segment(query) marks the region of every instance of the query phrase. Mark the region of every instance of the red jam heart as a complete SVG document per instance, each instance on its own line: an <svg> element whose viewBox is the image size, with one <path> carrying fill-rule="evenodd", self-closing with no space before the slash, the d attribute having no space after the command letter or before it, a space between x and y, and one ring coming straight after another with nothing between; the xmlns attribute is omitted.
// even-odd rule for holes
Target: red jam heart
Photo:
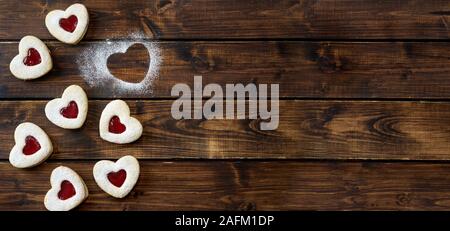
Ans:
<svg viewBox="0 0 450 231"><path fill-rule="evenodd" d="M77 105L75 101L70 101L67 107L65 107L60 110L60 114L64 117L66 118L73 119L77 118L78 114L78 109Z"/></svg>
<svg viewBox="0 0 450 231"><path fill-rule="evenodd" d="M126 174L127 175L125 170L122 169L117 172L111 172L107 174L108 180L115 186L120 188L123 184L126 178Z"/></svg>
<svg viewBox="0 0 450 231"><path fill-rule="evenodd" d="M31 136L27 136L25 139L25 145L23 149L23 153L26 155L31 155L35 153L41 149L41 147L39 143L35 137Z"/></svg>
<svg viewBox="0 0 450 231"><path fill-rule="evenodd" d="M66 200L74 196L76 193L75 189L73 185L70 181L66 180L63 180L61 184L61 188L59 192L58 193L58 198L61 200Z"/></svg>
<svg viewBox="0 0 450 231"><path fill-rule="evenodd" d="M27 66L34 66L40 63L41 63L41 57L38 51L34 48L29 48L27 54L28 55L24 58L23 63Z"/></svg>
<svg viewBox="0 0 450 231"><path fill-rule="evenodd" d="M66 31L70 32L70 33L74 32L77 26L78 20L76 16L74 15L69 16L71 17L65 18L61 18L59 22L60 27L64 29Z"/></svg>
<svg viewBox="0 0 450 231"><path fill-rule="evenodd" d="M110 121L109 124L109 132L117 134L121 134L122 133L126 130L126 126L120 122L120 118L117 116L113 116Z"/></svg>

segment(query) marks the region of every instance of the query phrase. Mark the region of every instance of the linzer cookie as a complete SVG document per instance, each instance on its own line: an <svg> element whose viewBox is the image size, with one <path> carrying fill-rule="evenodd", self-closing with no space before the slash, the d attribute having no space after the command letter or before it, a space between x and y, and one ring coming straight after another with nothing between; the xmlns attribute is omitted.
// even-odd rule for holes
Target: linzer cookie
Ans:
<svg viewBox="0 0 450 231"><path fill-rule="evenodd" d="M140 172L140 168L138 160L134 157L129 155L121 158L115 162L107 160L103 160L96 163L93 169L93 173L95 181L102 190L114 197L118 198L122 198L129 194L135 185L139 177Z"/></svg>
<svg viewBox="0 0 450 231"><path fill-rule="evenodd" d="M108 103L101 115L99 126L100 137L105 140L113 143L122 144L130 143L140 138L143 132L143 128L140 122L136 119L130 116L130 111L128 105L124 101L120 100L115 100Z"/></svg>
<svg viewBox="0 0 450 231"><path fill-rule="evenodd" d="M85 34L87 30L89 21L89 15L86 7L82 4L77 4L70 5L65 11L61 10L54 10L48 13L45 20L45 23L48 30L54 37L62 42L70 44L76 44L81 41Z"/></svg>
<svg viewBox="0 0 450 231"><path fill-rule="evenodd" d="M16 129L14 134L15 144L11 151L9 156L9 160L12 165L17 168L26 168L36 166L44 161L52 154L53 148L52 144L47 134L38 126L32 123L26 122L19 125Z"/></svg>
<svg viewBox="0 0 450 231"><path fill-rule="evenodd" d="M44 75L49 72L52 68L52 61L49 50L45 44L41 40L36 37L32 36L24 36L20 41L18 49L20 53L14 57L10 63L10 70L13 75L19 79L25 80L29 80L38 78Z"/></svg>
<svg viewBox="0 0 450 231"><path fill-rule="evenodd" d="M54 124L62 128L69 129L76 129L82 126L86 119L88 108L88 100L86 94L80 86L76 85L71 85L65 89L63 93L61 98L54 99L48 102L45 108L45 114L48 119Z"/></svg>
<svg viewBox="0 0 450 231"><path fill-rule="evenodd" d="M51 189L47 193L44 200L44 204L47 209L51 211L68 211L76 207L84 201L88 196L88 190L83 180L76 172L69 168L64 166L59 166L52 171L50 179Z"/></svg>

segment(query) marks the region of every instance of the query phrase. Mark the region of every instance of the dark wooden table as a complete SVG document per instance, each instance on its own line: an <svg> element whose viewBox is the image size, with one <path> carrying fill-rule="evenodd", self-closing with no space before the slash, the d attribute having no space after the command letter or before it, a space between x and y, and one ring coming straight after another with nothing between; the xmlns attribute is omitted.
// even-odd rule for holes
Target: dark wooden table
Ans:
<svg viewBox="0 0 450 231"><path fill-rule="evenodd" d="M0 168L0 210L44 210L43 199L49 187L49 175L56 166L63 164L79 172L88 185L90 196L78 209L83 210L397 210L450 210L450 2L446 0L398 0L386 1L364 0L260 0L181 0L137 1L92 0L82 1L90 11L89 29L83 42L76 46L65 45L52 38L44 26L45 15L51 10L67 8L73 1L26 1L0 0ZM170 107L174 99L169 93L176 82L193 86L193 75L202 75L205 83L280 83L280 127L273 131L260 131L253 120L193 120L175 121L170 114ZM106 87L89 87L81 77L74 56L89 46L127 37L131 32L139 32L158 42L164 62L160 68L160 77L155 81L152 94L123 94ZM15 169L8 162L15 126L24 121L36 122L50 135L55 150L50 159L40 166L27 170ZM115 159L128 154L136 156L141 162L141 177L134 190L124 199L114 199L100 190L93 180L92 167L99 159ZM102 140L98 134L98 121L103 107L112 99L124 99L129 103L132 112L144 125L143 138L129 145L115 145ZM13 77L9 71L9 62L16 54L19 39L28 33L45 40L52 53L55 68L47 75L35 81L23 82ZM58 128L45 119L44 108L47 101L60 95L71 83L82 86L90 97L88 118L81 130L71 131ZM118 70L133 75L139 71L130 59L111 63Z"/></svg>

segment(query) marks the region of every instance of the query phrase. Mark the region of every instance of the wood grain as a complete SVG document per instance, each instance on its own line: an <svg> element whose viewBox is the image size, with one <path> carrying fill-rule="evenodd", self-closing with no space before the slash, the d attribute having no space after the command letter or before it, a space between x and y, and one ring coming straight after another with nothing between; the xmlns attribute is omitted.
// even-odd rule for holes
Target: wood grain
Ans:
<svg viewBox="0 0 450 231"><path fill-rule="evenodd" d="M331 39L449 39L449 20L450 4L445 0L404 0L382 1L360 0L308 0L304 1L280 0L245 1L241 0L193 0L189 1L181 0L142 1L136 0L120 1L102 0L86 0L81 2L89 8L90 22L86 39L123 38L134 32L140 32L157 39L207 39L282 38L297 39L308 38ZM0 11L0 39L16 40L28 33L44 39L52 39L44 25L45 16L50 10L67 8L74 1L45 1L19 2L12 0L2 0Z"/></svg>
<svg viewBox="0 0 450 231"><path fill-rule="evenodd" d="M181 161L175 162L153 161L140 161L141 169L140 178L134 190L124 199L114 199L102 191L94 182L92 174L93 161L84 161L78 162L67 161L59 163L47 163L30 170L15 169L9 163L0 162L0 170L2 177L0 181L0 210L44 210L43 198L50 186L49 177L52 170L61 164L70 167L79 173L85 181L89 190L89 198L77 209L82 210L446 210L450 209L450 167L448 163L434 164L414 163L390 163L368 162L359 163L345 162L323 162L273 161L269 162L251 161L240 162L208 161Z"/></svg>
<svg viewBox="0 0 450 231"><path fill-rule="evenodd" d="M98 123L101 112L108 101L94 101L90 100L88 118L84 126L79 130L64 130L50 123L45 117L43 112L46 101L0 101L0 139L5 144L0 146L0 159L7 159L13 143L13 134L16 126L25 121L33 122L41 126L49 135L54 145L54 152L51 159L92 159L115 158L128 154L147 159L201 158L212 159L258 159L262 158L287 159L341 159L418 160L449 160L450 128L445 125L450 124L450 103L353 101L313 101L285 100L280 102L280 121L278 129L273 131L260 131L260 120L174 120L170 113L172 100L128 101L133 115L141 121L144 127L144 134L137 142L127 145L117 145L101 140L98 133Z"/></svg>
<svg viewBox="0 0 450 231"><path fill-rule="evenodd" d="M139 1L83 0L90 13L90 24L85 39L77 47L56 42L44 26L45 15L52 10L65 8L74 2L44 0L26 1L0 0L0 141L0 210L44 210L43 199L49 187L49 175L56 166L65 165L79 172L88 185L90 196L78 209L83 210L450 210L450 127L450 50L449 42L450 3L445 0L402 0L382 1L360 0L260 0L177 0ZM280 84L280 125L276 131L263 131L258 128L262 120L174 120L170 115L172 87L179 82L193 86L193 75L203 75L203 84L216 83L222 86L230 83ZM95 51L100 45L113 45L134 36L157 41L162 59L158 77L147 93L122 91L118 84L87 85L80 71L80 60L87 50ZM140 159L141 177L136 187L128 197L122 200L114 199L100 190L93 180L92 167L99 159L117 159L124 155L134 155ZM35 122L48 133L54 146L54 153L48 161L32 169L22 170L13 168L7 161L10 150L14 144L13 135L16 125L26 121ZM110 99L127 98L133 115L144 124L144 134L136 143L125 145L112 144L98 138L98 123L102 109ZM9 71L9 63L16 54L19 39L29 33L44 40L51 50L54 63L53 71L41 79L25 82L14 78ZM47 100L60 96L63 90L71 84L78 84L86 90L90 99L88 119L80 130L66 130L56 127L45 118L44 109ZM131 82L139 82L146 71L148 59L145 49L135 47L126 54L103 58L111 73Z"/></svg>
<svg viewBox="0 0 450 231"><path fill-rule="evenodd" d="M161 42L160 47L163 62L160 66L159 76L154 82L151 93L120 91L117 84L96 85L91 87L87 85L80 73L78 61L83 52L105 43L101 42L83 43L77 46L68 46L57 43L48 43L54 60L54 67L50 74L34 81L24 82L13 77L9 70L9 62L17 53L17 43L0 43L0 98L6 99L33 98L52 98L60 95L64 88L72 84L78 84L86 89L90 98L147 98L170 97L171 88L178 83L185 83L192 86L194 74L203 76L203 84L216 83L221 85L241 83L269 84L280 83L280 97L317 98L394 98L446 99L450 98L450 60L449 56L450 48L447 43L412 43L408 42L390 43L381 42L361 43L333 42ZM110 59L109 65L114 73L125 74L136 80L144 71L141 64L134 64L135 69L126 64L141 63L147 54L133 48L121 59Z"/></svg>

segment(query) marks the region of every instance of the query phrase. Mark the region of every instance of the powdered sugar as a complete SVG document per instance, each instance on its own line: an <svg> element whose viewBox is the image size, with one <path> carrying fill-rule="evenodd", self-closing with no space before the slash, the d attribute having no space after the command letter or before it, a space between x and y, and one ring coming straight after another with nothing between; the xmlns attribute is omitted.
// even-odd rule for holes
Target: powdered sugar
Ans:
<svg viewBox="0 0 450 231"><path fill-rule="evenodd" d="M110 87L113 93L122 94L151 94L153 90L152 85L153 81L158 77L159 71L159 67L162 61L159 48L157 43L145 40L145 35L140 33L136 33L124 40L107 40L103 43L93 43L88 45L77 57L77 62L80 73L90 87ZM134 44L141 44L147 48L150 58L149 68L144 79L138 83L127 82L117 78L110 73L107 65L107 61L110 56L117 53L123 53Z"/></svg>

